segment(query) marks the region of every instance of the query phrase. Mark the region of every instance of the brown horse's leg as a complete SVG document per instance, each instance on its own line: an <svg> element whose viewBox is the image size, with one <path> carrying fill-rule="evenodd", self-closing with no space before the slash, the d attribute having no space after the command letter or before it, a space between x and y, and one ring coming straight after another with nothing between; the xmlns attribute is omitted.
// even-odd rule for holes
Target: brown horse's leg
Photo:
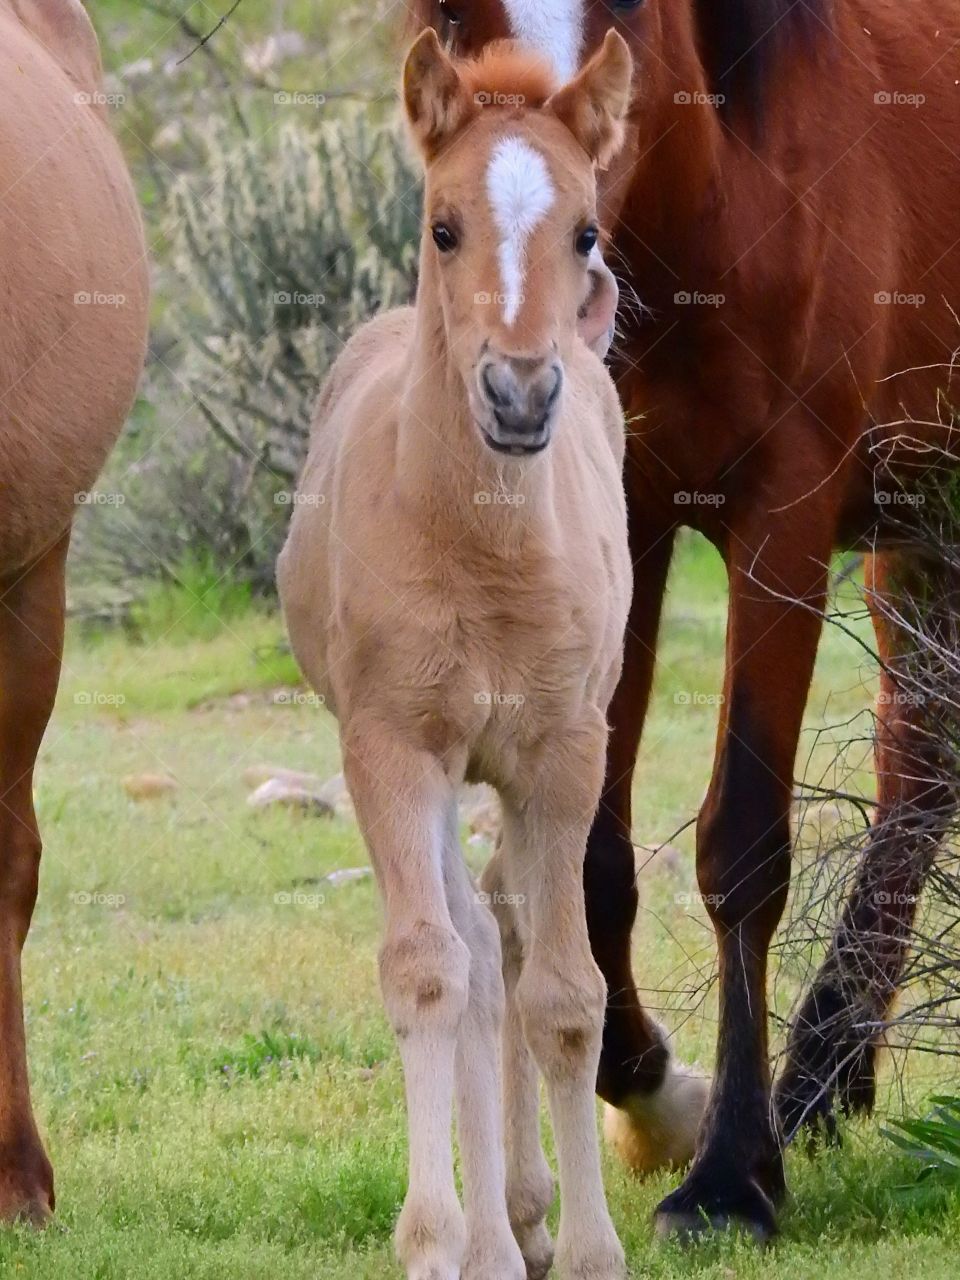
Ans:
<svg viewBox="0 0 960 1280"><path fill-rule="evenodd" d="M648 1113L667 1076L670 1055L659 1028L641 1006L632 973L631 936L638 906L635 859L631 836L631 788L639 741L647 709L654 669L661 608L674 542L673 528L638 524L632 504L630 538L634 570L633 601L626 634L622 676L609 709L610 735L608 744L604 793L589 836L584 871L588 927L593 953L607 984L607 1001L597 1091L609 1105L606 1134L624 1160L638 1172L646 1172L665 1163L680 1163L690 1158L699 1115L684 1126L675 1115L670 1122L670 1141L664 1141L658 1116ZM681 1148L676 1142L687 1134L690 1140ZM687 1098L677 1097L678 1105L690 1107Z"/></svg>
<svg viewBox="0 0 960 1280"><path fill-rule="evenodd" d="M656 1213L659 1234L696 1232L707 1226L741 1225L761 1239L777 1230L774 1207L784 1191L782 1159L771 1113L767 1033L766 971L769 943L788 896L791 849L790 812L794 760L821 627L831 536L823 527L819 547L771 518L764 523L757 511L756 526L731 528L726 551L730 582L725 689L714 772L697 828L698 880L718 941L720 993L716 1072L694 1162L683 1184L662 1202ZM804 512L814 529L816 513L807 501Z"/></svg>
<svg viewBox="0 0 960 1280"><path fill-rule="evenodd" d="M902 975L917 903L954 802L938 756L937 708L917 697L908 677L913 643L890 623L890 606L909 618L913 600L924 600L925 626L936 628L936 641L947 651L960 652L960 624L956 589L951 592L942 574L925 571L900 552L874 556L868 568L868 596L883 666L877 710L876 758L878 801L874 823L853 887L825 959L792 1025L785 1064L777 1085L777 1104L785 1135L789 1138L801 1125L822 1126L830 1137L835 1132L834 1103L838 1099L843 1112L871 1111L875 1100L877 1041L861 1028L884 1020Z"/></svg>
<svg viewBox="0 0 960 1280"><path fill-rule="evenodd" d="M54 703L60 673L64 617L64 568L68 539L67 535L29 568L0 583L0 1220L10 1221L20 1216L41 1224L54 1208L53 1175L34 1122L29 1093L21 987L20 958L36 899L41 844L32 799L34 762Z"/></svg>

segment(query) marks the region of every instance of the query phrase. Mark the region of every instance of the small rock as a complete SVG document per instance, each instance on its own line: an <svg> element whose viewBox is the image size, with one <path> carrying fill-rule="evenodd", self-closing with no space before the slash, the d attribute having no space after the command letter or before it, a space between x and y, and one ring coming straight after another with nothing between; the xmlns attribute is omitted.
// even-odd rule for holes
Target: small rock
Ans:
<svg viewBox="0 0 960 1280"><path fill-rule="evenodd" d="M372 868L368 867L337 869L323 877L324 881L334 886L366 878L372 875Z"/></svg>
<svg viewBox="0 0 960 1280"><path fill-rule="evenodd" d="M279 780L294 786L302 787L309 790L318 791L323 785L322 779L318 775L293 770L278 766L266 765L256 765L246 769L243 774L243 780L249 788L259 788L266 782L273 780Z"/></svg>
<svg viewBox="0 0 960 1280"><path fill-rule="evenodd" d="M168 775L146 773L134 775L129 775L121 780L122 787L131 798L137 800L146 800L168 795L177 790L178 784L176 780Z"/></svg>
<svg viewBox="0 0 960 1280"><path fill-rule="evenodd" d="M278 778L272 778L256 789L248 798L247 802L250 807L257 809L278 806L291 808L317 816L334 817L335 809L317 793L300 786L293 785Z"/></svg>
<svg viewBox="0 0 960 1280"><path fill-rule="evenodd" d="M674 875L683 869L683 854L679 849L669 844L660 845L656 844L638 844L635 851L638 872L647 872L658 869L664 869Z"/></svg>

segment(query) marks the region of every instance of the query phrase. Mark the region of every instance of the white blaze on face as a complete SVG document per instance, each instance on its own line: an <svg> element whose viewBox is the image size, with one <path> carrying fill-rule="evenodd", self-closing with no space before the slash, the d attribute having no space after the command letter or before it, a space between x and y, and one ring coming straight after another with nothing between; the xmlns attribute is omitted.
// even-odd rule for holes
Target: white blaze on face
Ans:
<svg viewBox="0 0 960 1280"><path fill-rule="evenodd" d="M582 21L584 0L503 0L513 36L527 46L546 56L551 63L560 83L566 83L577 72L582 38Z"/></svg>
<svg viewBox="0 0 960 1280"><path fill-rule="evenodd" d="M523 299L527 241L554 203L554 189L544 156L521 138L512 136L501 139L494 147L487 170L486 183L495 226L500 238L498 256L502 281L504 322L509 327L515 323Z"/></svg>

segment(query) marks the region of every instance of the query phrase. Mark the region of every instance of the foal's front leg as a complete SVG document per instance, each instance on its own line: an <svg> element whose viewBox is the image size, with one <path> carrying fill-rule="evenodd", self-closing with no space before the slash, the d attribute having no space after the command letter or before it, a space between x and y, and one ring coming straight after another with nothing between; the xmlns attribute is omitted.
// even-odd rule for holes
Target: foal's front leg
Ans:
<svg viewBox="0 0 960 1280"><path fill-rule="evenodd" d="M515 864L510 880L518 886L524 945L523 968L515 990L516 1006L527 1040L545 1080L554 1129L559 1172L561 1211L557 1245L558 1270L564 1280L620 1280L626 1273L623 1253L607 1209L602 1180L594 1093L602 1036L605 984L590 950L582 883L585 843L601 790L606 727L599 713L595 720L572 730L550 750L539 774L534 796L522 807L504 806L504 851Z"/></svg>
<svg viewBox="0 0 960 1280"><path fill-rule="evenodd" d="M454 797L435 757L408 747L379 722L369 720L344 732L345 774L384 899L385 935L380 954L380 976L386 1010L398 1039L404 1073L408 1118L409 1166L408 1191L396 1231L396 1248L409 1280L460 1280L465 1244L464 1218L455 1189L451 1134L457 1038L468 1001L470 953L453 926L446 899L443 875L444 822Z"/></svg>

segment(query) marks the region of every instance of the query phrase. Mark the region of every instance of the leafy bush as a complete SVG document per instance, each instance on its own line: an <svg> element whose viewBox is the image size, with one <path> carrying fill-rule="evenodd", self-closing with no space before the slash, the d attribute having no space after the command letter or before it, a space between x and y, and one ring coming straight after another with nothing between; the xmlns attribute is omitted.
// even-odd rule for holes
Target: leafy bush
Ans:
<svg viewBox="0 0 960 1280"><path fill-rule="evenodd" d="M303 123L304 107L279 102L275 110L299 114L256 140L218 123L196 141L204 159L200 172L179 177L168 193L169 259L158 272L158 316L144 398L99 487L114 499L83 514L76 540L75 598L96 617L127 613L156 580L180 585L199 562L210 583L223 579L248 584L258 595L272 592L274 565L291 508L289 498L305 453L313 401L332 360L352 332L376 311L408 301L414 291L419 233L419 181L407 163L404 144L390 124L372 124L356 109L328 122Z"/></svg>
<svg viewBox="0 0 960 1280"><path fill-rule="evenodd" d="M408 301L413 293L419 235L419 182L407 165L403 145L392 128L371 125L356 111L312 129L290 120L263 138L232 143L221 127L207 135L209 173L200 184L193 177L179 180L172 193L174 263L186 298L200 293L199 308L181 314L189 344L184 371L186 382L205 419L224 446L243 458L252 458L281 484L294 481L304 454L312 405L322 377L349 335L375 312ZM278 110L304 110L280 104Z"/></svg>

